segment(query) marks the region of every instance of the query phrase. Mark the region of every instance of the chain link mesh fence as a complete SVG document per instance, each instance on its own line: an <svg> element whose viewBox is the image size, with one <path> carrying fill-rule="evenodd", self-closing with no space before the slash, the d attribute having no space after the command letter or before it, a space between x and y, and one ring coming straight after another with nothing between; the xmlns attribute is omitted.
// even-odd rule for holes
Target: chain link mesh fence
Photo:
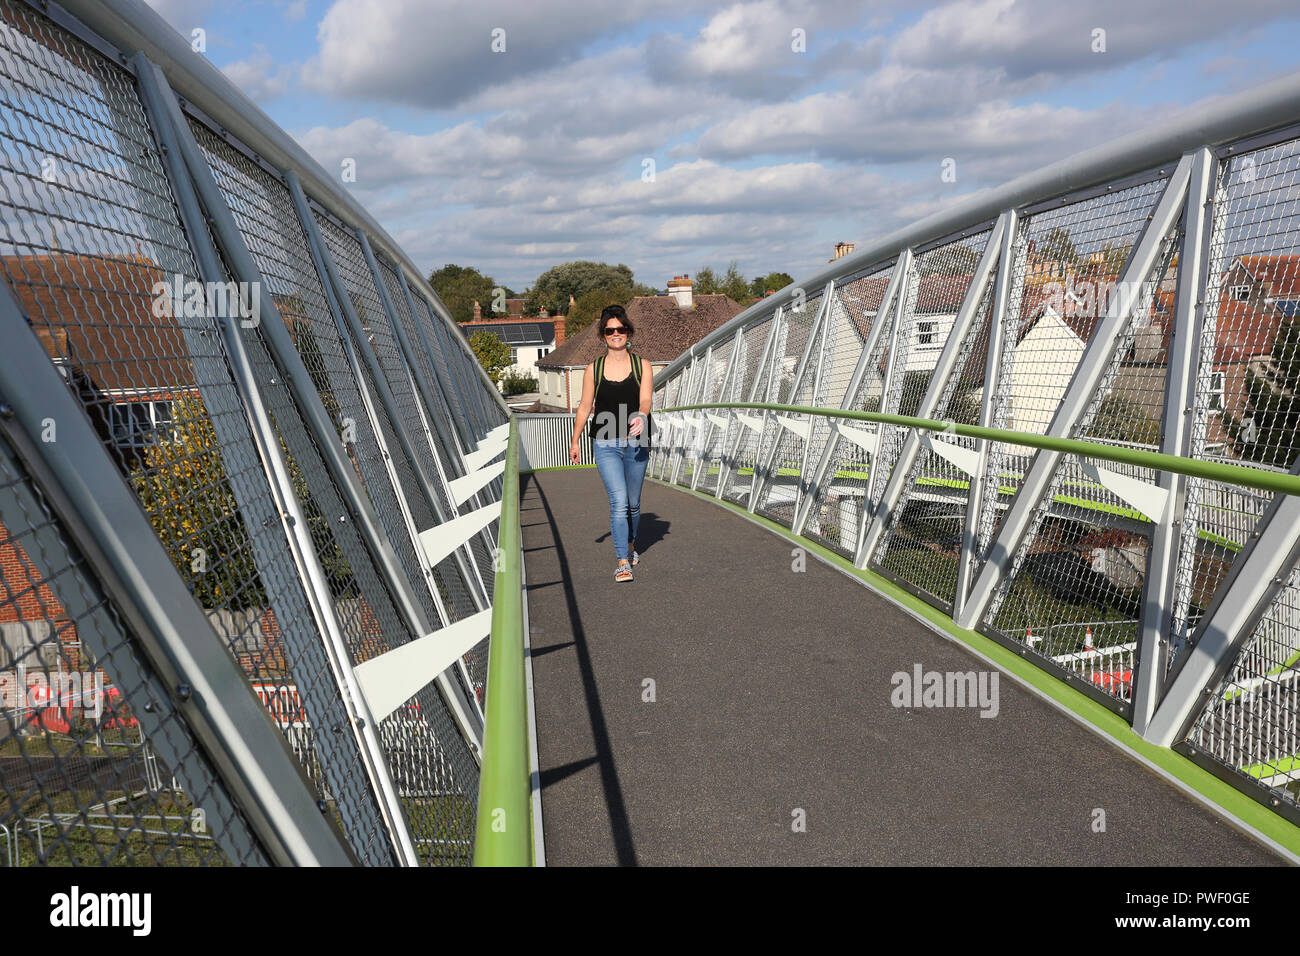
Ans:
<svg viewBox="0 0 1300 956"><path fill-rule="evenodd" d="M362 489L373 505L407 580L387 580L359 529L258 323L244 312L253 300L228 275L201 275L132 72L23 4L0 0L0 264L13 297L168 553L178 576L280 731L311 789L359 862L393 864L395 843L337 668L357 666L414 638L391 589L408 587L434 628L476 612L472 578L492 568L483 540L426 570L413 535L454 514L445 481L464 471L449 393L480 434L501 411L475 393L483 389L422 290L408 290L395 265L380 259L380 278L422 373L462 383L423 405L355 237L322 213L316 221L370 337L355 341L318 275L286 185L272 166L191 114L182 135L194 135ZM135 652L134 639L7 443L0 456L0 855L5 863L192 865L265 863L267 858L209 761ZM377 731L408 831L423 863L466 863L471 851L479 766L462 727L431 683L382 721ZM237 331L289 475L281 488L269 468L222 323ZM482 700L485 644L456 672L468 695ZM385 382L399 397L396 423L380 401L362 350L373 349ZM296 533L278 503L290 494L307 525ZM303 546L324 575L319 587L303 568ZM338 634L346 660L331 658L329 632ZM419 483L408 446L431 481Z"/></svg>

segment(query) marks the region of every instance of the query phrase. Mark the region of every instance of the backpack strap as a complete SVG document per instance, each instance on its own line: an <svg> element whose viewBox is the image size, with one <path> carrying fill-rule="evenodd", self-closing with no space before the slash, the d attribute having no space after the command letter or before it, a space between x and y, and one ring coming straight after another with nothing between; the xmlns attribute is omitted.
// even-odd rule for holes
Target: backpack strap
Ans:
<svg viewBox="0 0 1300 956"><path fill-rule="evenodd" d="M639 388L641 381L641 361L640 356L634 353L629 353L634 380Z"/></svg>
<svg viewBox="0 0 1300 956"><path fill-rule="evenodd" d="M605 356L602 355L595 360L593 370L594 380L593 402L603 380L603 375Z"/></svg>

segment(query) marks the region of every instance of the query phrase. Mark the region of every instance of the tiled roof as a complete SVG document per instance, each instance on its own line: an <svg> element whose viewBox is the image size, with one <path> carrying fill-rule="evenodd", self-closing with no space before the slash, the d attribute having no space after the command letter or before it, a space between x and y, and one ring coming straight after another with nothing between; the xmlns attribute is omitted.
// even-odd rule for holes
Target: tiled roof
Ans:
<svg viewBox="0 0 1300 956"><path fill-rule="evenodd" d="M1269 286L1269 295L1276 298L1289 299L1300 297L1300 255L1244 255L1238 257L1244 268L1254 279Z"/></svg>
<svg viewBox="0 0 1300 956"><path fill-rule="evenodd" d="M682 309L672 296L646 296L633 298L626 306L629 318L636 330L631 342L631 349L645 360L653 362L670 362L695 343L742 311L743 307L724 295L694 295L692 309ZM584 367L605 351L605 346L597 334L597 323L593 323L536 363L541 368Z"/></svg>
<svg viewBox="0 0 1300 956"><path fill-rule="evenodd" d="M81 368L96 388L103 390L131 389L160 390L194 383L194 373L185 340L174 318L153 315L154 283L169 279L158 266L143 256L107 257L59 253L3 257L0 261L25 313L38 331L53 330L57 336L42 335L47 350L62 352L57 357Z"/></svg>

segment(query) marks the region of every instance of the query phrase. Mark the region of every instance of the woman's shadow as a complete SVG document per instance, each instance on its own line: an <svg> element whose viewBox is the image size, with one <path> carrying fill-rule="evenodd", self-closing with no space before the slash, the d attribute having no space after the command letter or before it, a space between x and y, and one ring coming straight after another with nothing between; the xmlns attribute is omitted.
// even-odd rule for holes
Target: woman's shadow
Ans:
<svg viewBox="0 0 1300 956"><path fill-rule="evenodd" d="M652 547L664 539L669 533L670 522L660 519L654 512L642 512L639 523L637 536L635 544L639 553L649 552ZM594 539L596 543L607 542L610 538L612 533L608 531Z"/></svg>

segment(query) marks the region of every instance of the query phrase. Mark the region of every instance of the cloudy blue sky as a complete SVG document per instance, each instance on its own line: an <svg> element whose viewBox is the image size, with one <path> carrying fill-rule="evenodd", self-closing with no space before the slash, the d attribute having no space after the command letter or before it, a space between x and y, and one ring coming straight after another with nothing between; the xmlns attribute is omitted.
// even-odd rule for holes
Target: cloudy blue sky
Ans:
<svg viewBox="0 0 1300 956"><path fill-rule="evenodd" d="M1177 112L1300 70L1300 6L1293 0L971 0L943 3L747 0L729 5L677 0L474 0L148 0L183 35L202 28L209 58L332 172L355 160L353 191L426 272L449 262L474 266L519 291L555 263L578 258L627 263L640 281L661 288L672 275L736 260L746 277L779 269L798 278L825 264L837 239L863 243L976 190L1168 118ZM956 160L956 183L940 179L946 158ZM1094 52L1096 30L1104 30L1104 52Z"/></svg>

